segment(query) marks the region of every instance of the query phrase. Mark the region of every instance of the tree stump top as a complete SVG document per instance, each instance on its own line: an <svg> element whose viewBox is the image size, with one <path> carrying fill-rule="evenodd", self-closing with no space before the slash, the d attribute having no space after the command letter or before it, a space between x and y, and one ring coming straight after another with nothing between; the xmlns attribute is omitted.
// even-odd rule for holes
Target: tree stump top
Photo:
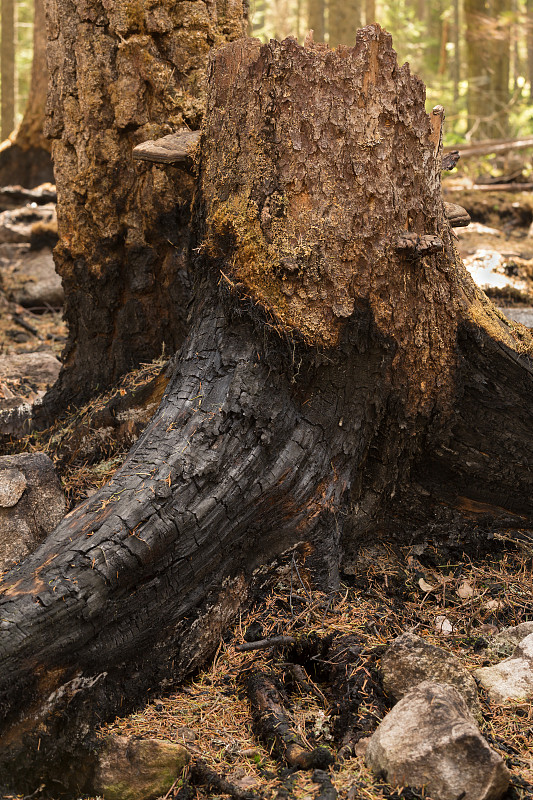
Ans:
<svg viewBox="0 0 533 800"><path fill-rule="evenodd" d="M436 156L431 125L424 108L425 94L423 84L406 66L398 67L390 36L374 24L358 32L356 46L333 49L319 43L302 47L293 39L261 45L257 40L239 40L214 53L211 62L212 87L202 153L200 181L208 206L205 245L213 256L226 256L224 277L272 314L275 325L318 346L337 345L344 322L360 302L371 304L376 320L388 331L400 305L407 310L413 302L406 297L419 292L420 266L399 266L393 243L397 235L408 232L439 237L444 218L440 190L440 152Z"/></svg>

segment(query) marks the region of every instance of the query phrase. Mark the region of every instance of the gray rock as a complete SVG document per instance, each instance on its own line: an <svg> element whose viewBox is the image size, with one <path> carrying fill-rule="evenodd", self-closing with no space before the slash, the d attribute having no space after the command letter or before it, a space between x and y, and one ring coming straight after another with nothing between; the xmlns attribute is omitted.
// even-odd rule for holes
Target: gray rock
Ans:
<svg viewBox="0 0 533 800"><path fill-rule="evenodd" d="M428 682L423 682L406 694L383 720L371 738L366 751L366 761L372 770L395 786L424 787L428 795L440 800L498 800L508 788L510 775L501 757L491 749L481 734L463 698L453 686Z"/></svg>
<svg viewBox="0 0 533 800"><path fill-rule="evenodd" d="M23 243L30 242L32 234L32 228L34 224L38 222L51 224L56 220L55 205L51 203L37 207L26 206L12 210L7 210L0 213L0 243Z"/></svg>
<svg viewBox="0 0 533 800"><path fill-rule="evenodd" d="M46 387L54 383L57 378L61 365L58 359L51 352L42 351L0 356L0 382L27 381L35 385Z"/></svg>
<svg viewBox="0 0 533 800"><path fill-rule="evenodd" d="M99 755L92 789L106 800L151 800L167 793L190 759L190 754L183 746L160 739L137 739L132 737L112 735L107 738Z"/></svg>
<svg viewBox="0 0 533 800"><path fill-rule="evenodd" d="M0 434L19 436L26 432L31 424L32 404L44 394L47 388L53 384L57 378L61 367L59 360L50 352L43 351L0 356Z"/></svg>
<svg viewBox="0 0 533 800"><path fill-rule="evenodd" d="M384 689L395 699L399 700L409 691L423 681L430 681L437 683L449 684L455 687L463 697L473 715L477 718L481 719L481 710L475 680L455 656L415 635L407 632L395 639L383 655L381 663Z"/></svg>
<svg viewBox="0 0 533 800"><path fill-rule="evenodd" d="M519 644L528 636L533 633L533 621L529 621L518 624L520 625L505 628L493 637L490 643L491 645L507 645L512 653L515 647Z"/></svg>
<svg viewBox="0 0 533 800"><path fill-rule="evenodd" d="M66 507L65 498L51 460L45 453L28 453L11 456L0 457L0 570L9 569L33 551L59 523L65 514Z"/></svg>
<svg viewBox="0 0 533 800"><path fill-rule="evenodd" d="M26 252L17 265L17 270L12 279L17 285L10 295L15 302L25 307L44 307L48 306L59 307L63 304L64 294L60 276L56 272L51 250L42 250L38 252Z"/></svg>
<svg viewBox="0 0 533 800"><path fill-rule="evenodd" d="M475 670L474 674L476 678L487 691L491 700L500 703L515 700L533 699L533 633L529 633L516 647L511 657L493 666L485 667Z"/></svg>

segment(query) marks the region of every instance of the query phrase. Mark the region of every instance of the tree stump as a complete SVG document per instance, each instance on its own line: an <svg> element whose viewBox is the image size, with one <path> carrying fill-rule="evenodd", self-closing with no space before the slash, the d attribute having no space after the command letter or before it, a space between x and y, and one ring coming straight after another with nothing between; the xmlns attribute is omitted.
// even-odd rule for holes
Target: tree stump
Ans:
<svg viewBox="0 0 533 800"><path fill-rule="evenodd" d="M157 0L147 5L134 0L101 3L89 0L80 6L61 0L51 0L47 3L49 84L46 131L52 142L58 197L58 245L53 256L65 290L65 314L69 330L60 379L45 398L42 425L68 407L114 384L120 376L140 363L159 357L164 347L171 354L181 345L186 333L190 282L188 274L189 216L193 185L192 177L177 167L162 168L136 164L131 153L138 143L167 134L184 125L195 130L200 125L205 104L205 78L209 49L244 34L246 10L241 0L214 3L203 0L194 3Z"/></svg>
<svg viewBox="0 0 533 800"><path fill-rule="evenodd" d="M380 537L395 543L436 541L442 551L468 543L483 546L499 525L508 531L531 525L532 341L530 331L503 318L473 282L457 256L440 193L440 110L429 118L424 109L424 86L405 66L398 68L390 37L375 24L360 31L354 48L270 41L239 40L215 52L210 63L207 111L200 143L199 170L193 211L195 292L190 333L173 363L173 374L159 410L112 481L65 518L41 548L7 576L1 587L0 779L31 790L36 780L60 777L74 791L82 791L87 774L76 755L91 744L91 726L133 706L204 663L217 646L218 637L253 590L254 571L300 543L306 567L321 587L336 587L341 569L352 569L361 542Z"/></svg>

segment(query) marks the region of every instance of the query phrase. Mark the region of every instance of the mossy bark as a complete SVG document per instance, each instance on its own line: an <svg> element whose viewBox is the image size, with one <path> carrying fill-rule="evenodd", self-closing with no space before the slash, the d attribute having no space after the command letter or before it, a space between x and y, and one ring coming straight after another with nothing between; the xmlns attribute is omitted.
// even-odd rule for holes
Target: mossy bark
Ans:
<svg viewBox="0 0 533 800"><path fill-rule="evenodd" d="M440 193L440 116L425 114L423 84L396 61L389 36L374 25L359 32L355 48L277 42L237 41L217 51L211 59L207 112L200 143L199 168L193 213L195 291L191 326L158 411L114 479L65 518L41 549L7 576L0 588L0 779L28 790L59 771L74 792L84 789L78 750L91 745L90 725L125 711L200 666L217 648L218 637L253 591L256 573L297 545L309 578L325 589L338 586L340 570L357 570L357 550L365 540L437 546L441 553L484 546L500 525L507 532L530 525L533 516L531 455L533 366L531 332L504 319L475 285L457 256Z"/></svg>
<svg viewBox="0 0 533 800"><path fill-rule="evenodd" d="M74 3L64 0L48 0L50 86L46 132L53 140L53 153L58 193L58 223L60 240L55 252L56 267L63 279L69 336L64 356L64 366L58 384L45 400L45 408L54 411L108 386L127 370L166 351L174 353L185 335L189 286L187 255L192 178L175 167L162 168L133 162L132 149L137 143L167 134L184 125L195 130L200 125L205 103L205 75L210 49L245 33L245 9L240 0L186 2L126 0Z"/></svg>

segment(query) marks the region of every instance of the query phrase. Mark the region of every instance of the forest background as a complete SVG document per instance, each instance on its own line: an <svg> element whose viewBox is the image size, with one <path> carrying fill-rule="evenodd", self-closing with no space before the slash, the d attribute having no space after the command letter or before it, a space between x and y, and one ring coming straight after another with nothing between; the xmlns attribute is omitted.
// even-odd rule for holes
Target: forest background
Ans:
<svg viewBox="0 0 533 800"><path fill-rule="evenodd" d="M446 144L462 141L527 136L533 132L533 0L403 0L392 2L366 0L251 0L249 26L249 34L266 41L294 35L301 43L309 30L313 29L315 41L326 41L332 46L353 44L358 27L377 21L391 33L401 63L406 60L427 85L428 107L440 102L447 110ZM1 78L0 83L2 110L1 138L6 139L21 120L29 93L33 50L34 0L1 0Z"/></svg>

